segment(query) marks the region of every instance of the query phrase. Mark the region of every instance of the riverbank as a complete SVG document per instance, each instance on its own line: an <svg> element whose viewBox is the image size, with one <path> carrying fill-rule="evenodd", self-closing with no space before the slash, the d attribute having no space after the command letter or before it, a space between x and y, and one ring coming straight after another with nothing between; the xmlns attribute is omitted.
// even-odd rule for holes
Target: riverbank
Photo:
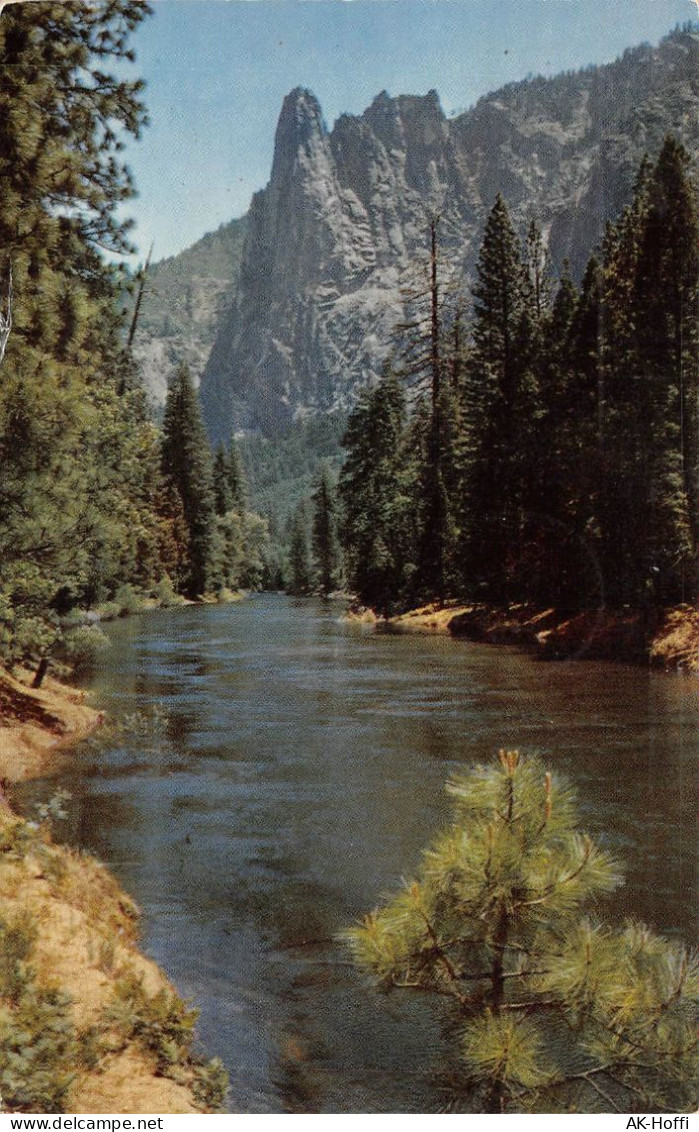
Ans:
<svg viewBox="0 0 699 1132"><path fill-rule="evenodd" d="M391 631L408 632L447 633L455 637L492 644L513 644L523 647L545 659L582 659L646 663L668 670L699 674L699 611L687 605L660 612L652 622L644 621L640 614L628 611L618 613L603 610L584 612L573 617L561 617L553 608L540 610L522 604L506 610L479 604L470 606L453 603L440 607L433 604L398 615L381 622L373 615L364 610L355 616L364 623L371 619Z"/></svg>
<svg viewBox="0 0 699 1132"><path fill-rule="evenodd" d="M0 669L0 778L13 782L39 776L60 756L62 748L85 737L102 723L103 715L86 704L84 694L47 676L40 689L34 689L26 682Z"/></svg>
<svg viewBox="0 0 699 1132"><path fill-rule="evenodd" d="M162 971L138 950L138 909L102 864L85 854L51 842L51 812L61 806L59 799L45 807L35 823L15 815L10 806L12 783L55 769L67 746L87 736L102 723L102 715L85 703L84 695L48 677L39 691L0 669L0 775L3 779L0 809L0 989L2 1045L0 1056L0 1091L6 1111L89 1113L190 1113L214 1110L221 1102L226 1082L219 1063L202 1064L191 1051L195 1014L178 997Z"/></svg>

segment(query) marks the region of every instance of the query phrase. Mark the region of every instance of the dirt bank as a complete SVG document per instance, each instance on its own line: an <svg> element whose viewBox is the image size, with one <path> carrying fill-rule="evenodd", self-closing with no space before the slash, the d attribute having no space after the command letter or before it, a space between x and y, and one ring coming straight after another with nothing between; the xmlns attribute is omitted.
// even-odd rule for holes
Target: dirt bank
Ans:
<svg viewBox="0 0 699 1132"><path fill-rule="evenodd" d="M454 603L441 607L429 605L389 619L385 626L392 631L444 633L470 640L493 644L515 644L528 648L545 659L601 659L650 664L670 670L699 674L699 611L687 605L664 611L651 620L631 611L616 612L604 610L584 612L573 617L563 617L553 608L543 610L524 605L513 606L506 610L484 605L459 605Z"/></svg>
<svg viewBox="0 0 699 1132"><path fill-rule="evenodd" d="M191 1053L195 1014L180 1000L159 967L138 951L138 910L104 866L85 854L51 843L49 812L31 822L18 817L8 805L12 782L41 774L66 755L61 749L85 736L101 723L101 715L85 703L82 694L50 680L37 692L6 672L0 672L0 774L4 780L0 804L0 1091L6 1111L89 1113L188 1113L213 1110L221 1101L225 1080L218 1063L202 1064Z"/></svg>
<svg viewBox="0 0 699 1132"><path fill-rule="evenodd" d="M47 677L41 689L35 690L0 668L0 776L12 782L39 776L50 766L54 765L62 747L78 741L100 725L102 716L86 704L84 694Z"/></svg>

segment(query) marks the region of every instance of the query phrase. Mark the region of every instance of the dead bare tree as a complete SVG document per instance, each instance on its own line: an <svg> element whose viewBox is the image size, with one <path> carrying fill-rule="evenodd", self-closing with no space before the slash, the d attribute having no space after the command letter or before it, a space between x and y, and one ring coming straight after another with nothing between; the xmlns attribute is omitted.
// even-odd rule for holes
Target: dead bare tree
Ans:
<svg viewBox="0 0 699 1132"><path fill-rule="evenodd" d="M0 364L2 364L12 327L13 280L12 273L12 267L10 263L7 270L7 285L5 305L6 311L0 310Z"/></svg>
<svg viewBox="0 0 699 1132"><path fill-rule="evenodd" d="M132 348L146 286L147 276L151 261L153 250L153 244L151 244L145 264L139 273L139 285L132 319L127 341L127 351Z"/></svg>

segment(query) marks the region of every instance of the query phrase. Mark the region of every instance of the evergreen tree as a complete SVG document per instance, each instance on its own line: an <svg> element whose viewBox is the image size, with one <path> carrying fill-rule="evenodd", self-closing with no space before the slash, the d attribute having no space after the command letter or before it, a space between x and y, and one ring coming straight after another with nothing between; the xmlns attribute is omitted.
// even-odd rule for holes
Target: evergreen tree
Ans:
<svg viewBox="0 0 699 1132"><path fill-rule="evenodd" d="M652 446L653 481L650 487L647 521L647 551L656 603L667 604L697 596L696 543L699 518L699 369L698 365L699 323L699 232L697 224L696 187L690 180L690 155L673 137L667 137L648 183L648 197L641 230L634 300L639 311L637 345L642 379L648 391L645 401L649 410L645 437Z"/></svg>
<svg viewBox="0 0 699 1132"><path fill-rule="evenodd" d="M540 444L541 470L536 511L546 518L539 559L536 565L536 600L569 612L600 605L604 599L599 567L598 494L605 453L602 430L602 378L600 332L601 309L601 271L596 257L589 259L579 295L565 271L561 281L543 335L538 372L541 405Z"/></svg>
<svg viewBox="0 0 699 1132"><path fill-rule="evenodd" d="M244 466L242 457L235 437L231 437L227 458L227 479L232 509L242 513L246 510L248 493Z"/></svg>
<svg viewBox="0 0 699 1132"><path fill-rule="evenodd" d="M420 475L419 510L420 530L418 544L416 588L423 596L433 596L443 603L452 582L455 538L454 521L454 501L450 489L455 489L454 474L456 461L454 447L455 388L459 362L458 339L460 319L456 319L457 348L452 359L448 356L445 338L445 309L444 293L448 287L443 259L440 255L438 236L439 216L433 215L429 222L429 255L426 267L426 279L404 293L404 299L413 316L402 328L406 338L401 368L404 376L421 391L428 409Z"/></svg>
<svg viewBox="0 0 699 1132"><path fill-rule="evenodd" d="M253 512L230 510L223 516L219 517L217 521L211 574L217 585L232 590L259 590L262 585L269 556L269 529L265 519Z"/></svg>
<svg viewBox="0 0 699 1132"><path fill-rule="evenodd" d="M221 443L216 450L213 466L213 485L216 514L220 517L225 516L232 508L232 498L229 481L228 468L228 458L224 447Z"/></svg>
<svg viewBox="0 0 699 1132"><path fill-rule="evenodd" d="M212 580L212 559L214 547L214 518L215 514L211 457L197 396L192 383L188 367L182 362L173 377L168 392L163 421L162 460L163 475L174 484L180 497L189 535L189 572L185 591L193 596L205 593Z"/></svg>
<svg viewBox="0 0 699 1132"><path fill-rule="evenodd" d="M633 923L615 930L598 923L588 912L599 895L613 891L621 881L615 861L578 828L573 794L563 781L545 771L538 761L503 751L495 768L480 767L448 784L456 809L455 820L424 855L418 878L346 935L356 961L387 989L428 993L451 1007L455 1040L453 1084L459 1103L473 1111L496 1113L518 1111L691 1111L695 1106L696 1044L694 1029L699 973L696 957Z"/></svg>
<svg viewBox="0 0 699 1132"><path fill-rule="evenodd" d="M154 507L157 523L158 545L159 559L177 594L183 592L186 586L189 572L189 532L180 495L173 481L161 475L161 487L156 497Z"/></svg>
<svg viewBox="0 0 699 1132"><path fill-rule="evenodd" d="M331 479L328 465L324 463L321 467L319 482L312 498L313 504L312 544L316 570L318 576L320 592L326 597L336 588L339 563L339 546L337 528L337 512L335 493L335 486Z"/></svg>
<svg viewBox="0 0 699 1132"><path fill-rule="evenodd" d="M648 608L692 597L696 588L697 350L696 299L697 291L697 223L686 153L669 137L655 167L645 161L638 176L633 202L606 234L604 262L604 424L608 471L603 481L600 510L603 566L611 603L619 605L628 602Z"/></svg>
<svg viewBox="0 0 699 1132"><path fill-rule="evenodd" d="M292 518L291 523L289 547L289 571L288 592L298 596L306 596L313 592L315 584L315 578L312 563L310 526L307 503L303 500L297 508Z"/></svg>
<svg viewBox="0 0 699 1132"><path fill-rule="evenodd" d="M387 369L376 387L363 393L350 417L344 442L347 454L340 476L339 487L343 517L342 538L349 584L361 601L387 616L404 602L410 592L415 570L415 506L410 494L411 485L417 478L417 468L413 462L415 453L405 448L406 404L404 390L394 373Z"/></svg>
<svg viewBox="0 0 699 1132"><path fill-rule="evenodd" d="M536 423L538 408L537 385L531 368L535 358L535 314L529 301L532 294L519 243L503 199L499 194L487 222L477 265L478 282L474 288L473 351L470 360L465 398L471 445L466 497L466 512L463 520L467 585L480 587L491 599L500 602L524 596L516 592L517 580L512 584L522 555L524 518L531 503L532 484L538 479L532 469L538 459Z"/></svg>
<svg viewBox="0 0 699 1132"><path fill-rule="evenodd" d="M119 159L120 133L138 134L146 119L139 84L110 75L108 65L132 57L127 38L149 10L145 3L114 0L93 5L45 3L7 7L0 21L0 111L4 126L0 157L0 278L12 281L11 332L6 341L0 407L0 650L8 660L45 655L60 635L60 617L72 604L109 597L126 579L148 586L159 577L158 522L154 505L159 489L155 436L136 389L127 394L122 375L128 367L121 344L116 273L100 252L128 250L127 225L116 213L117 206L133 192L130 177Z"/></svg>
<svg viewBox="0 0 699 1132"><path fill-rule="evenodd" d="M106 0L90 5L70 1L66 3L41 3L6 7L0 26L0 116L3 122L3 144L0 156L0 253L5 267L11 267L14 293L13 334L35 349L50 341L51 351L65 363L76 356L87 361L107 345L114 349L117 326L113 310L114 270L101 255L101 249L119 252L132 251L127 235L129 224L116 215L117 206L134 193L131 177L120 157L122 131L138 136L147 119L141 96L143 83L119 79L105 69L108 62L134 58L127 40L150 9L142 0Z"/></svg>
<svg viewBox="0 0 699 1132"><path fill-rule="evenodd" d="M537 329L544 326L551 307L551 271L550 258L538 222L532 220L527 231L524 260L526 277L529 293L529 303L532 321Z"/></svg>
<svg viewBox="0 0 699 1132"><path fill-rule="evenodd" d="M226 589L260 589L269 556L269 530L267 521L259 515L246 510L247 494L242 458L233 437L228 452L219 444L213 463L212 477L216 522L211 554L210 584Z"/></svg>

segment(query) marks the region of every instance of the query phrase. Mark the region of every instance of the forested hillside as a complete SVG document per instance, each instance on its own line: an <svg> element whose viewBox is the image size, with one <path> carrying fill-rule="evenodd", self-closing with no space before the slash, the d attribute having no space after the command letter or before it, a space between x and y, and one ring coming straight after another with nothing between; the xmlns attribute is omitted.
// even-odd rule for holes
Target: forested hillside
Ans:
<svg viewBox="0 0 699 1132"><path fill-rule="evenodd" d="M134 609L144 597L160 602L269 584L303 592L343 584L383 613L436 597L553 604L562 609L628 605L645 610L690 600L696 593L697 468L696 303L697 242L692 161L680 141L668 136L637 169L626 203L580 278L551 264L550 237L533 218L523 228L501 194L477 233L480 246L473 272L454 263L454 218L430 209L427 190L409 272L393 278L392 305L403 313L390 341L375 341L385 361L383 379L366 386L348 423L339 504L334 497L345 419L342 413L303 413L280 442L252 436L210 450L187 358L200 352L237 265L247 222L235 222L147 272L140 307L113 255L129 251L128 226L116 213L134 189L120 155L124 133L137 136L147 121L141 83L116 77L120 60L130 57L129 37L150 10L145 2L122 0L95 5L45 3L5 9L0 22L0 100L7 131L0 162L0 285L3 316L0 406L0 653L5 662L69 662L87 646L78 629L86 609ZM609 129L595 135L604 99L612 100L637 141L658 133L643 125L649 106L686 105L692 37L686 28L655 50L638 49L609 69L514 85L457 120L450 132L493 114L544 137L542 109L552 91L565 129L572 130L584 102L587 137L611 153ZM136 310L142 337L170 343L160 381L177 357L167 396L162 436L150 418L131 335ZM295 139L291 150L278 153L273 181L278 182L289 154L316 158L330 146L309 95L289 101L282 137ZM398 108L419 134L424 125L423 103L403 100ZM377 131L396 107L381 96L368 116ZM650 68L643 113L632 106L642 63ZM336 544L340 533L346 550L343 574ZM565 142L580 157L582 140ZM295 228L284 234L292 254Z"/></svg>
<svg viewBox="0 0 699 1132"><path fill-rule="evenodd" d="M120 62L133 58L129 38L151 9L143 0L111 0L100 4L46 3L5 7L0 18L0 110L4 140L0 156L0 287L2 315L0 393L0 662L26 662L73 661L96 644L96 634L80 628L78 611L107 606L111 613L134 608L143 597L165 602L178 592L193 596L259 578L266 535L262 521L244 514L239 501L223 514L215 507L213 462L193 391L172 409L164 444L149 414L137 364L127 340L135 300L128 297L126 273L114 265L117 256L130 251L129 225L116 210L135 190L121 155L124 135L138 136L147 122L142 83L121 78ZM188 285L183 284L181 300L186 316ZM167 455L174 435L178 461ZM164 286L178 286L161 270ZM190 382L182 369L178 389ZM143 316L153 318L147 301ZM181 302L172 300L174 317Z"/></svg>
<svg viewBox="0 0 699 1132"><path fill-rule="evenodd" d="M669 135L657 156L639 167L632 200L606 232L600 257L591 256L579 288L566 272L556 281L539 228L534 221L521 241L502 195L498 195L484 229L469 320L440 277L439 219L432 219L424 289L414 298L414 317L380 383L365 392L351 416L346 437L347 457L340 479L349 582L363 601L385 613L429 600L456 597L483 600L505 608L520 602L567 611L607 607L651 611L697 598L699 479L697 341L697 225L694 172L688 153Z"/></svg>

